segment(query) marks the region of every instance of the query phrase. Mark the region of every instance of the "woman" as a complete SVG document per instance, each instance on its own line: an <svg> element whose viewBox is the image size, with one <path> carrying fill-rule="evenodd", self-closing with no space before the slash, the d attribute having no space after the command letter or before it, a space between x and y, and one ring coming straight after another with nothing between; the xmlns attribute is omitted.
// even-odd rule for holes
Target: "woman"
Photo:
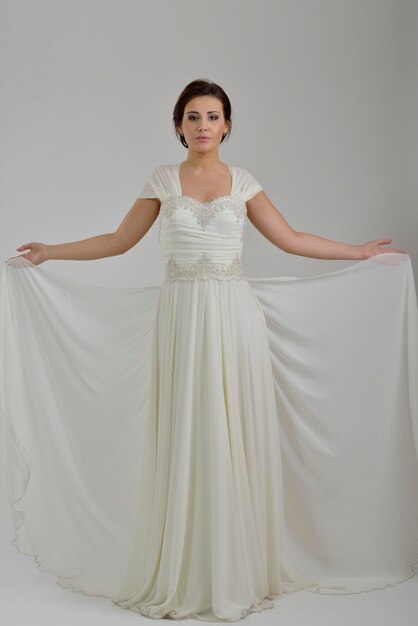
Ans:
<svg viewBox="0 0 418 626"><path fill-rule="evenodd" d="M114 604L151 617L196 618L209 621L233 621L270 607L280 594L303 589L328 593L347 593L383 587L410 576L418 554L418 461L408 429L418 418L417 409L398 380L418 373L416 361L399 358L406 329L410 356L416 348L416 306L411 295L414 283L406 251L381 247L392 240L379 238L356 246L293 230L248 170L219 161L219 146L231 132L231 104L222 87L202 79L186 85L174 108L174 129L188 153L185 162L159 166L149 176L140 195L116 231L80 241L51 245L31 241L16 250L26 253L6 267L3 280L3 410L10 434L8 468L18 551L35 556L41 570L55 573L61 585L89 594L109 596ZM105 289L70 281L33 267L49 259L96 259L124 253L140 241L158 217L166 273L163 285L145 289ZM246 279L240 263L246 215L268 240L286 252L316 258L362 260L344 270L308 279ZM369 367L388 330L395 336L372 373ZM390 289L394 299L377 318L384 290ZM23 340L27 354L38 354L29 371L23 357ZM20 401L11 399L11 384L18 386ZM390 428L395 416L400 434L394 438ZM402 481L403 493L391 488L392 481ZM371 547L369 530L379 535ZM393 520L393 506L400 516ZM370 261L382 254L382 262Z"/></svg>

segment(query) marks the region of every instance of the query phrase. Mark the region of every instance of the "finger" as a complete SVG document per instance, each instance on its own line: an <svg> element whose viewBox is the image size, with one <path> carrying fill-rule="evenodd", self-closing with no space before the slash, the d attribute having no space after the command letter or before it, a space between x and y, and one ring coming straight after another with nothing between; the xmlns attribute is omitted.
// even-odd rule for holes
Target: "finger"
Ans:
<svg viewBox="0 0 418 626"><path fill-rule="evenodd" d="M21 251L29 248L30 246L30 244L25 244L15 249L18 251Z"/></svg>

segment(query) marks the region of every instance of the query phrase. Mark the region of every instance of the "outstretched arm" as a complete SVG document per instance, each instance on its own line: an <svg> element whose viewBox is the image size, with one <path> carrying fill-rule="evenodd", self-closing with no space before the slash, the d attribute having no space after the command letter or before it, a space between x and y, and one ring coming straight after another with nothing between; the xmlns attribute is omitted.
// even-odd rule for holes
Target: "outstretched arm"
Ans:
<svg viewBox="0 0 418 626"><path fill-rule="evenodd" d="M379 239L356 245L332 240L312 234L294 230L271 202L263 190L247 202L247 216L260 233L276 246L289 253L302 256L321 259L340 259L363 260L375 255L387 252L396 252L405 253L405 250L382 248L380 246L391 242L391 239Z"/></svg>
<svg viewBox="0 0 418 626"><path fill-rule="evenodd" d="M19 252L30 249L30 251L22 256L37 265L47 260L90 260L123 254L141 240L153 224L159 214L160 201L156 198L138 198L126 215L116 231L92 237L78 241L59 244L45 244L38 242L27 243L17 248Z"/></svg>

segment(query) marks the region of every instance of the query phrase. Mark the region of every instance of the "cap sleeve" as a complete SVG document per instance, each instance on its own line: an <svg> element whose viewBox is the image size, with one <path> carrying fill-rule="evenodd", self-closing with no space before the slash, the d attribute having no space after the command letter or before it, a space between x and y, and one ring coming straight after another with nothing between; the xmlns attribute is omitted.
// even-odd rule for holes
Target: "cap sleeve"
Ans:
<svg viewBox="0 0 418 626"><path fill-rule="evenodd" d="M146 180L138 197L139 198L158 198L159 196L156 183L156 168Z"/></svg>
<svg viewBox="0 0 418 626"><path fill-rule="evenodd" d="M247 202L259 192L263 190L261 185L250 172L244 169L241 169L241 192L243 199Z"/></svg>

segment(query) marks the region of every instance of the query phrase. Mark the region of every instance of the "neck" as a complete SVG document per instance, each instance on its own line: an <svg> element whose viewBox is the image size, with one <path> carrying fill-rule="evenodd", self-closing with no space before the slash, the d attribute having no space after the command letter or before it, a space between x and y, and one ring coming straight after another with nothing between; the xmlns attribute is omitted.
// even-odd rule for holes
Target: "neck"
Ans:
<svg viewBox="0 0 418 626"><path fill-rule="evenodd" d="M202 154L195 152L189 153L182 165L190 168L196 171L204 172L213 170L217 168L221 163L219 156L217 152L213 152Z"/></svg>

